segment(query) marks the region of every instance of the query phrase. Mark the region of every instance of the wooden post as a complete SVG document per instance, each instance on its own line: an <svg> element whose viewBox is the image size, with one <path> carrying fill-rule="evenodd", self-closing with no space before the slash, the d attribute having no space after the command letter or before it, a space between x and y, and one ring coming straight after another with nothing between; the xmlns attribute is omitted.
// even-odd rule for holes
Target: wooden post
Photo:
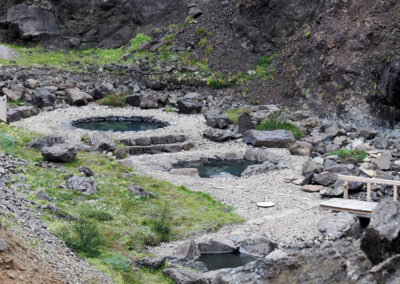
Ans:
<svg viewBox="0 0 400 284"><path fill-rule="evenodd" d="M371 182L367 182L367 201L370 202L371 200Z"/></svg>
<svg viewBox="0 0 400 284"><path fill-rule="evenodd" d="M348 182L349 184L348 180L345 180L344 183L344 199L348 199L349 197L349 187Z"/></svg>
<svg viewBox="0 0 400 284"><path fill-rule="evenodd" d="M393 185L393 200L396 201L397 201L398 197L398 192L397 185Z"/></svg>
<svg viewBox="0 0 400 284"><path fill-rule="evenodd" d="M5 96L1 97L0 98L0 120L6 123L7 121L7 97Z"/></svg>

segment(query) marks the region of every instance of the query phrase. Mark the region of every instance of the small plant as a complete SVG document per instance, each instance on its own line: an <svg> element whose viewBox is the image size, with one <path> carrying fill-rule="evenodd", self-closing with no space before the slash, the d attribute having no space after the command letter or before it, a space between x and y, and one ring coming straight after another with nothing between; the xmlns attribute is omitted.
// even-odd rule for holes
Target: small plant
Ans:
<svg viewBox="0 0 400 284"><path fill-rule="evenodd" d="M113 152L117 159L125 159L127 156L128 155L128 151L124 144L116 143L115 148L115 150Z"/></svg>
<svg viewBox="0 0 400 284"><path fill-rule="evenodd" d="M170 112L168 113L173 112L173 108L171 107L166 107L165 110L165 112Z"/></svg>
<svg viewBox="0 0 400 284"><path fill-rule="evenodd" d="M140 33L136 35L135 38L130 41L131 48L129 49L134 50L135 50L139 48L144 43L153 39L152 37L141 33Z"/></svg>
<svg viewBox="0 0 400 284"><path fill-rule="evenodd" d="M203 36L206 32L205 28L201 27L196 30L198 31L196 31L199 36Z"/></svg>
<svg viewBox="0 0 400 284"><path fill-rule="evenodd" d="M308 38L311 36L311 31L306 31L305 33L305 37Z"/></svg>
<svg viewBox="0 0 400 284"><path fill-rule="evenodd" d="M90 140L90 138L88 134L83 134L85 135L81 136L80 140L82 140L80 141L86 144L89 144Z"/></svg>
<svg viewBox="0 0 400 284"><path fill-rule="evenodd" d="M365 151L364 150L350 149L340 149L338 150L332 151L327 154L330 155L335 155L339 156L342 160L351 159L358 161L356 162L361 162L365 159L367 155Z"/></svg>
<svg viewBox="0 0 400 284"><path fill-rule="evenodd" d="M304 135L303 133L297 126L290 123L281 121L277 118L268 118L263 120L257 125L255 127L256 130L262 130L266 131L275 130L279 129L286 130L292 133L296 139L303 137Z"/></svg>
<svg viewBox="0 0 400 284"><path fill-rule="evenodd" d="M102 254L99 258L102 263L110 265L114 270L125 272L130 272L130 264L128 260L124 257L121 255L113 253L104 253L106 254Z"/></svg>
<svg viewBox="0 0 400 284"><path fill-rule="evenodd" d="M0 147L4 149L7 148L14 146L17 142L15 139L8 135L4 133L0 133Z"/></svg>
<svg viewBox="0 0 400 284"><path fill-rule="evenodd" d="M203 38L202 37L198 43L199 46L203 46L207 43L207 39L208 38L204 37Z"/></svg>
<svg viewBox="0 0 400 284"><path fill-rule="evenodd" d="M126 94L124 93L121 93L117 94L110 94L103 98L99 100L99 104L102 105L110 106L115 107L122 107L126 106Z"/></svg>
<svg viewBox="0 0 400 284"><path fill-rule="evenodd" d="M205 54L207 58L213 51L213 47L209 45L209 46L206 47Z"/></svg>
<svg viewBox="0 0 400 284"><path fill-rule="evenodd" d="M238 109L226 109L224 112L227 116L231 123L236 124L238 123L238 120L239 116L245 112L249 112L249 109L244 108L240 108Z"/></svg>
<svg viewBox="0 0 400 284"><path fill-rule="evenodd" d="M80 217L70 226L66 226L62 227L58 234L70 248L74 249L75 251L83 253L88 256L99 256L99 248L103 241L99 231L96 223L88 219Z"/></svg>
<svg viewBox="0 0 400 284"><path fill-rule="evenodd" d="M160 241L165 241L163 242L169 241L171 236L170 211L169 207L165 204L161 212L154 215L150 221L150 227L153 232L159 237Z"/></svg>

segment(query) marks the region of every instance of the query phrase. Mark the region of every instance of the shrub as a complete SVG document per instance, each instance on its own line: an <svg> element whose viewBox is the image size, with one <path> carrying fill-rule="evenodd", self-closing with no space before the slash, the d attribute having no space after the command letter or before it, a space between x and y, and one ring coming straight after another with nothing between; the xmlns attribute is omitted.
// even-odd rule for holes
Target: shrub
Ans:
<svg viewBox="0 0 400 284"><path fill-rule="evenodd" d="M102 254L99 258L102 263L112 266L114 270L116 270L124 272L130 272L130 264L128 260L124 257L121 255L113 253L105 253L107 254Z"/></svg>
<svg viewBox="0 0 400 284"><path fill-rule="evenodd" d="M89 208L86 209L81 211L81 216L83 216L90 219L94 219L100 221L109 221L113 220L113 218L111 214L107 212L101 210L97 210L89 207Z"/></svg>
<svg viewBox="0 0 400 284"><path fill-rule="evenodd" d="M332 151L327 154L330 155L335 155L339 156L342 160L349 159L353 159L359 162L363 161L366 158L367 154L364 150L348 149L340 149L338 150Z"/></svg>
<svg viewBox="0 0 400 284"><path fill-rule="evenodd" d="M151 220L150 221L150 227L153 232L159 237L160 241L169 241L171 236L170 211L167 205L164 205L162 211L153 215Z"/></svg>
<svg viewBox="0 0 400 284"><path fill-rule="evenodd" d="M17 142L15 139L8 135L4 133L0 133L0 144L1 148L6 148L14 146Z"/></svg>
<svg viewBox="0 0 400 284"><path fill-rule="evenodd" d="M124 93L120 93L118 94L110 94L100 100L99 99L99 104L104 105L115 107L122 107L126 106L126 94Z"/></svg>
<svg viewBox="0 0 400 284"><path fill-rule="evenodd" d="M256 130L262 130L266 131L271 130L275 130L280 129L289 131L294 135L296 139L303 137L304 135L303 133L297 126L287 122L283 122L281 121L277 118L268 118L270 119L265 119L263 120L257 125L255 127Z"/></svg>
<svg viewBox="0 0 400 284"><path fill-rule="evenodd" d="M62 227L58 234L64 241L69 247L78 252L82 252L88 256L99 256L99 248L103 241L99 232L97 224L92 221L85 218L80 217L71 225Z"/></svg>

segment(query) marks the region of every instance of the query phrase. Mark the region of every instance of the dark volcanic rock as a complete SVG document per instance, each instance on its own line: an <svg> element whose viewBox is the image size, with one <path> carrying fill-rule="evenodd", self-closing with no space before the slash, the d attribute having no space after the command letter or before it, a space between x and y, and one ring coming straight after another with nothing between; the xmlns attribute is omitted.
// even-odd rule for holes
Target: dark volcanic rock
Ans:
<svg viewBox="0 0 400 284"><path fill-rule="evenodd" d="M254 123L253 125L252 119L249 113L245 112L239 116L238 121L238 132L242 134L249 130L255 129L254 128Z"/></svg>
<svg viewBox="0 0 400 284"><path fill-rule="evenodd" d="M202 106L201 104L188 99L181 99L177 101L179 112L179 113L188 114L195 114L200 112L202 108Z"/></svg>
<svg viewBox="0 0 400 284"><path fill-rule="evenodd" d="M36 88L32 93L32 104L40 108L51 106L53 106L55 102L56 98L57 97L48 90L49 89L43 88Z"/></svg>
<svg viewBox="0 0 400 284"><path fill-rule="evenodd" d="M52 162L56 162L67 163L72 162L75 158L77 154L77 152L74 146L73 145L65 144L57 144L50 147L47 147L43 148L41 152L44 160Z"/></svg>
<svg viewBox="0 0 400 284"><path fill-rule="evenodd" d="M260 256L263 257L267 255L276 249L278 245L277 243L273 242L262 236L257 236L259 237L253 237L242 241L237 244L240 246L240 252L243 253Z"/></svg>
<svg viewBox="0 0 400 284"><path fill-rule="evenodd" d="M278 164L282 159L283 158L265 149L260 149L254 148L252 149L248 149L245 154L244 157L244 159L254 161L268 161L274 164Z"/></svg>
<svg viewBox="0 0 400 284"><path fill-rule="evenodd" d="M115 144L113 140L110 137L103 133L97 132L91 132L89 135L90 142L93 146L96 151L113 151L115 148Z"/></svg>
<svg viewBox="0 0 400 284"><path fill-rule="evenodd" d="M234 139L237 139L237 137L235 133L228 129L222 129L208 128L203 132L203 136L208 139L212 141L219 142L223 142Z"/></svg>
<svg viewBox="0 0 400 284"><path fill-rule="evenodd" d="M25 118L33 116L38 114L38 111L36 107L32 106L25 106L23 107L19 107L12 109L9 110L7 114L7 121L8 123L17 121L23 118Z"/></svg>
<svg viewBox="0 0 400 284"><path fill-rule="evenodd" d="M39 7L29 6L23 4L11 7L7 12L7 21L9 24L9 32L13 34L13 36L23 38L21 39L26 39L43 36L57 36L60 32L55 18L53 14L47 11L40 9Z"/></svg>
<svg viewBox="0 0 400 284"><path fill-rule="evenodd" d="M159 256L154 258L146 257L142 258L136 261L136 265L139 266L148 268L153 269L159 269L164 263L166 259L167 258L163 256Z"/></svg>
<svg viewBox="0 0 400 284"><path fill-rule="evenodd" d="M322 218L318 223L318 228L320 232L329 237L329 239L335 240L343 237L347 237L358 238L362 233L362 228L359 220L356 216L349 213L344 212L340 212L335 215L327 216Z"/></svg>
<svg viewBox="0 0 400 284"><path fill-rule="evenodd" d="M229 124L229 120L227 116L223 113L219 111L212 111L205 114L206 122L207 125L213 128L218 128L223 129L227 128Z"/></svg>
<svg viewBox="0 0 400 284"><path fill-rule="evenodd" d="M130 105L135 107L139 107L141 103L141 95L137 94L133 94L126 97L126 102Z"/></svg>
<svg viewBox="0 0 400 284"><path fill-rule="evenodd" d="M313 180L314 183L325 186L329 186L335 183L337 179L337 175L336 173L326 172L322 172L322 173L314 175Z"/></svg>
<svg viewBox="0 0 400 284"><path fill-rule="evenodd" d="M38 139L35 139L28 144L28 148L29 147L36 149L41 149L45 147L50 147L56 144L61 144L65 142L64 138L60 136L45 136Z"/></svg>
<svg viewBox="0 0 400 284"><path fill-rule="evenodd" d="M367 227L365 235L362 240L362 249L368 256L373 263L376 264L396 254L400 254L400 201L384 200L379 203L373 212L369 226Z"/></svg>
<svg viewBox="0 0 400 284"><path fill-rule="evenodd" d="M244 133L244 142L252 145L256 147L282 148L287 148L293 145L295 141L294 137L292 133L284 130L262 131L255 130L251 130Z"/></svg>
<svg viewBox="0 0 400 284"><path fill-rule="evenodd" d="M82 177L74 176L67 180L67 187L70 189L83 194L84 195L88 195L95 194L97 193L97 189L96 182L92 179L86 177Z"/></svg>

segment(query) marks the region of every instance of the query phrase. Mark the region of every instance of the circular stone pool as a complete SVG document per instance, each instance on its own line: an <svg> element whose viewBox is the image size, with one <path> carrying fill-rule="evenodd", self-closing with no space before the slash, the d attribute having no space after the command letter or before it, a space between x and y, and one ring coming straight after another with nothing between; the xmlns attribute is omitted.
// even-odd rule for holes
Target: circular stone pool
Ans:
<svg viewBox="0 0 400 284"><path fill-rule="evenodd" d="M72 126L83 129L93 131L102 131L125 132L132 131L137 132L142 131L153 130L165 127L170 125L169 123L164 121L158 120L152 117L148 117L134 116L130 117L114 116L107 117L93 117L81 119L76 120L72 122Z"/></svg>
<svg viewBox="0 0 400 284"><path fill-rule="evenodd" d="M249 166L262 163L261 162L241 159L229 159L225 160L221 159L205 159L207 160L193 161L188 161L180 162L174 165L174 168L195 168L199 171L199 176L203 178L209 178L217 175L222 173L226 173L230 174L234 176L240 176Z"/></svg>

